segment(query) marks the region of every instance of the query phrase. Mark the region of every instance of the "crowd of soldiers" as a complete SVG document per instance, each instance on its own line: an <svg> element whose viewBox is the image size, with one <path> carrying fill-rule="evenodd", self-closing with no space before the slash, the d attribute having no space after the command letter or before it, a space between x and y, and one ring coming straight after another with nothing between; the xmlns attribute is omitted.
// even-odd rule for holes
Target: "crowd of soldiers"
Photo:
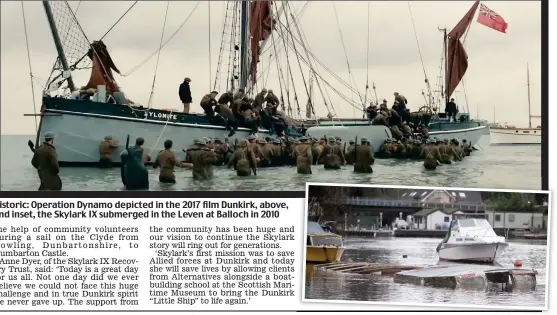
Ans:
<svg viewBox="0 0 557 315"><path fill-rule="evenodd" d="M214 91L203 96L200 102L201 107L208 118L212 119L215 124L224 124L225 128L230 132L228 136L233 136L239 126L245 127L251 130L250 134L255 134L261 126L275 133L280 136L283 135L286 128L287 122L281 111L277 110L280 104L279 98L274 94L272 90L263 88L254 98L249 98L243 89L239 89L236 93L229 91L223 94L217 99L218 92ZM180 87L179 91L179 95L184 105L184 112L189 113L191 99L191 92L189 88L189 83L192 79L186 78Z"/></svg>

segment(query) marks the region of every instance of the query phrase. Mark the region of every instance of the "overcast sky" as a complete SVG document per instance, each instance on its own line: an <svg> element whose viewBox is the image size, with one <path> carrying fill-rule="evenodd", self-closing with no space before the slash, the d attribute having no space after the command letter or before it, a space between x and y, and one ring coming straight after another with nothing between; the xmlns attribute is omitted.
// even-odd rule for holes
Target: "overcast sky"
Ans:
<svg viewBox="0 0 557 315"><path fill-rule="evenodd" d="M528 121L528 106L526 76L526 64L530 67L532 115L540 115L541 83L541 3L534 1L489 1L483 3L504 17L508 25L507 35L488 28L474 21L464 43L469 56L469 68L465 78L465 89L461 84L454 95L460 108L465 108L467 103L472 116L492 120L495 112L496 122L525 126ZM366 74L376 85L378 99L388 98L390 104L395 90L405 95L413 111L425 104L421 92L425 88L424 75L407 2L369 2L370 43L369 58L367 51L368 2L336 1L335 5L351 70L359 90L365 92ZM202 112L199 103L201 97L212 89L219 56L226 2L212 1L199 4L186 24L161 52L153 101L153 108L182 108L177 94L179 85L187 75L192 79L193 111ZM22 115L33 112L32 97L25 43L21 3L1 1L1 66L2 70L1 103L1 134L34 134L34 119ZM158 49L167 2L148 2L140 1L104 39L115 63L122 73L128 72ZM410 4L426 71L433 90L437 89L442 50L442 36L437 27L453 28L472 5L473 1L420 2ZM350 83L347 64L332 2L310 2L300 13L301 27L307 39L307 48L333 72ZM35 99L39 108L41 91L56 57L56 51L41 2L25 2L25 9L33 73L35 77ZM90 41L100 38L133 2L122 1L100 2L69 2L74 11L79 6L76 16ZM134 73L126 77L115 75L116 80L131 100L143 104L148 104L157 59L156 55ZM171 2L165 29L165 40L173 33L196 6L196 1ZM272 69L258 88L264 86L281 94L275 56L269 57L274 48L271 43L259 66ZM307 98L300 69L293 50L288 51L296 90L303 115ZM333 109L339 117L361 117L361 110L356 110L328 87ZM320 66L322 77L348 97L361 101ZM314 84L314 102L318 116L325 116L327 112L319 88ZM287 75L286 59L279 36L276 32L275 42L283 74ZM89 71L74 72L76 86L87 84ZM292 2L294 12L300 12L306 2ZM220 82L224 82L228 71L225 59ZM304 77L308 78L308 68L303 65ZM296 106L292 96L291 104L296 113ZM224 92L226 88L222 83L219 92ZM537 118L533 120L534 125L541 124ZM374 99L371 88L368 97ZM294 90L289 82L291 95ZM305 57L299 45L299 52Z"/></svg>

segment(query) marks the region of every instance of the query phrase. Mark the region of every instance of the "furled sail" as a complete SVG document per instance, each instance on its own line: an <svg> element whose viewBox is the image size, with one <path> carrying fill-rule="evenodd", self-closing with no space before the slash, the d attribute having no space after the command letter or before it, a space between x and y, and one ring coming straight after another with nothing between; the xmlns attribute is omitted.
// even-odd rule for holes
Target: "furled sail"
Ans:
<svg viewBox="0 0 557 315"><path fill-rule="evenodd" d="M266 39L270 36L274 26L274 21L272 18L271 11L272 1L252 1L250 5L249 24L249 31L251 38L251 52L250 75L254 82L257 74L257 65L260 61L259 57L261 51L260 42Z"/></svg>
<svg viewBox="0 0 557 315"><path fill-rule="evenodd" d="M95 88L99 85L105 85L108 93L111 94L115 92L120 92L120 89L113 76L112 70L119 74L120 72L114 63L109 53L105 44L101 41L94 41L91 45L91 47L88 52L88 57L93 61L93 65L90 78L86 88Z"/></svg>
<svg viewBox="0 0 557 315"><path fill-rule="evenodd" d="M448 42L445 75L446 97L449 98L455 90L462 79L468 67L468 57L463 45L460 40L470 25L477 9L481 1L476 1L474 5L448 35Z"/></svg>

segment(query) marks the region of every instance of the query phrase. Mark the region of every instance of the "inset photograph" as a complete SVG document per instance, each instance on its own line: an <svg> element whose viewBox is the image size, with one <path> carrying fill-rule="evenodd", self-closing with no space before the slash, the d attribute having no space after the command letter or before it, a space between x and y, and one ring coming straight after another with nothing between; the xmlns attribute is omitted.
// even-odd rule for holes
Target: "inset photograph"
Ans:
<svg viewBox="0 0 557 315"><path fill-rule="evenodd" d="M416 187L343 184L307 183L306 195L306 228L304 302L378 303L396 305L452 306L462 308L547 310L547 293L549 257L550 191L489 190L454 188Z"/></svg>

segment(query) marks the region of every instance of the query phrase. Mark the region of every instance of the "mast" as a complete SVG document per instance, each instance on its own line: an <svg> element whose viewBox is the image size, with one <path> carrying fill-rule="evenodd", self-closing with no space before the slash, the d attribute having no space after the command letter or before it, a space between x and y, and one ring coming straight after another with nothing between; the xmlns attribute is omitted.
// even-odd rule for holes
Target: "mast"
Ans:
<svg viewBox="0 0 557 315"><path fill-rule="evenodd" d="M240 38L241 42L240 61L240 88L245 90L247 86L248 76L248 1L241 1L241 31Z"/></svg>
<svg viewBox="0 0 557 315"><path fill-rule="evenodd" d="M448 39L447 32L447 28L442 28L444 29L438 29L443 32L443 49L444 53L443 54L445 62L445 65L443 73L444 73L444 79L443 81L446 86L447 79L446 73L448 68L448 42L447 37ZM441 88L442 92L441 91L443 98L444 96L445 104L448 103L449 99L449 95L446 95L449 93L444 93L444 92L447 87L445 87L447 86Z"/></svg>
<svg viewBox="0 0 557 315"><path fill-rule="evenodd" d="M58 57L62 65L64 71L70 71L66 57L63 48L59 35L58 30L56 26L52 12L51 7L48 1L43 1L43 4L48 21L51 31L58 55ZM67 79L69 88L72 92L76 90L73 80L70 72L70 76Z"/></svg>
<svg viewBox="0 0 557 315"><path fill-rule="evenodd" d="M531 111L531 105L530 88L529 71L529 66L527 63L527 79L528 97L528 105L529 113L528 118L529 116L529 128L532 128L532 124L531 119L532 118Z"/></svg>

